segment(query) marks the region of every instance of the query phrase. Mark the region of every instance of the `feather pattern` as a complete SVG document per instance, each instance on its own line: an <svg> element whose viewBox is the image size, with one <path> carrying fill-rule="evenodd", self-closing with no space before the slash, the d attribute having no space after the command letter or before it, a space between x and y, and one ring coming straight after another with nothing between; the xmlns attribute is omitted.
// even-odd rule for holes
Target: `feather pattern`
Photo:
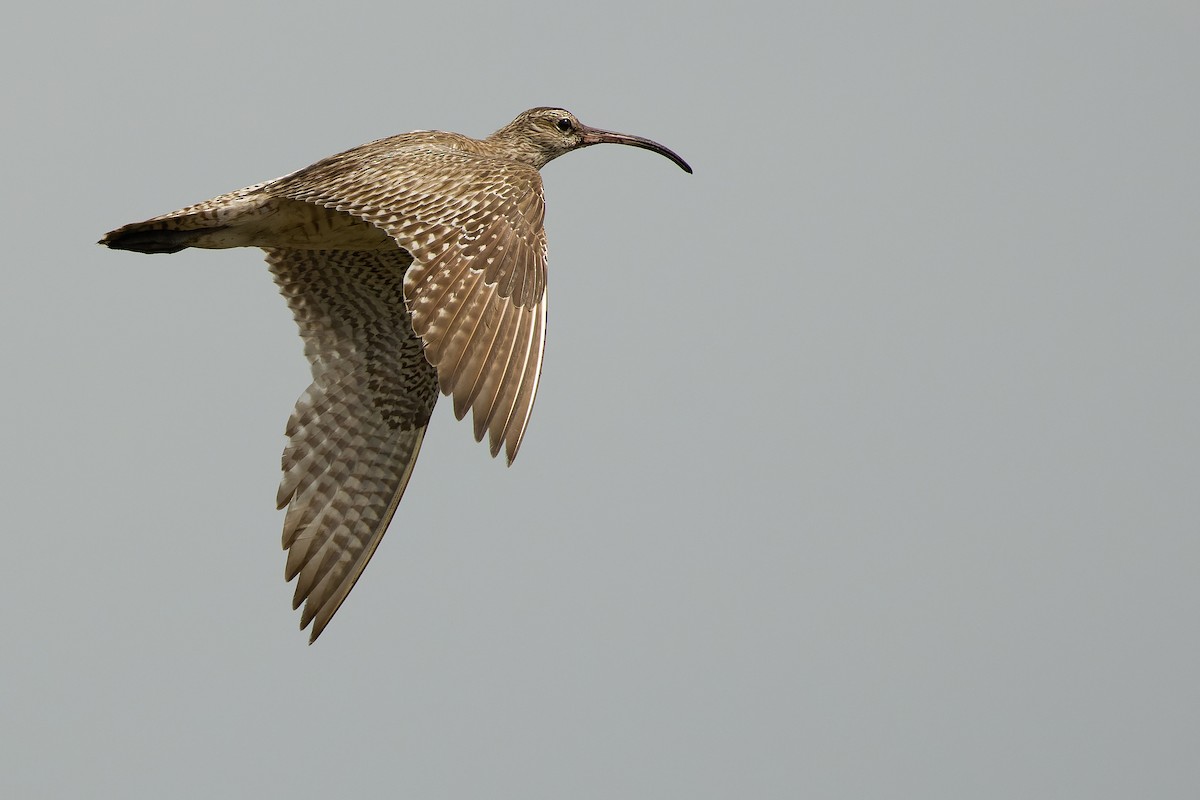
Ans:
<svg viewBox="0 0 1200 800"><path fill-rule="evenodd" d="M490 430L490 451L497 456L502 445L511 464L524 435L540 375L545 343L546 238L543 226L544 198L539 171L529 165L458 149L444 143L422 141L417 133L374 142L348 167L343 153L268 186L273 194L350 214L380 227L415 258L405 277L404 290L414 329L424 342L426 356L436 368L442 392L454 396L455 414L461 419L474 400L476 385L496 385L490 403L474 412L477 439Z"/></svg>
<svg viewBox="0 0 1200 800"><path fill-rule="evenodd" d="M346 597L379 544L407 484L437 396L436 373L423 354L420 340L413 334L403 296L403 275L412 260L403 250L332 251L268 248L268 265L297 322L312 368L313 382L300 398L286 430L289 439L282 461L284 475L276 498L279 508L287 507L282 540L288 551L285 578L296 579L294 607L304 604L300 626L313 624L311 639L315 641Z"/></svg>

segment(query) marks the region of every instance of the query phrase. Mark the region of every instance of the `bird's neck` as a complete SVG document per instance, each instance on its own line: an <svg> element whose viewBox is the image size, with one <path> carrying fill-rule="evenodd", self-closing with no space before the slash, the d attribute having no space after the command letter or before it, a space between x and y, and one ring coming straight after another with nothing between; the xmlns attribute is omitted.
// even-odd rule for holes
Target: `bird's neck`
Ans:
<svg viewBox="0 0 1200 800"><path fill-rule="evenodd" d="M530 139L526 133L511 130L510 127L503 128L487 137L483 142L491 152L504 158L526 164L539 170L557 155L549 153Z"/></svg>

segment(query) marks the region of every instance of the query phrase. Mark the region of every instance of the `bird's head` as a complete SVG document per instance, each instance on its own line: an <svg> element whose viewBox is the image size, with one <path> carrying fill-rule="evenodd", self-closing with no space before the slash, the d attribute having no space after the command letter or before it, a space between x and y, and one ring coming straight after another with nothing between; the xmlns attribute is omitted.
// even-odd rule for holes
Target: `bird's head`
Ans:
<svg viewBox="0 0 1200 800"><path fill-rule="evenodd" d="M611 143L629 145L653 151L671 160L688 173L692 173L691 167L677 154L660 144L646 138L602 130L585 125L572 113L562 108L538 107L524 112L506 126L490 136L489 140L501 145L514 159L530 164L539 169L551 160L573 150L601 143Z"/></svg>

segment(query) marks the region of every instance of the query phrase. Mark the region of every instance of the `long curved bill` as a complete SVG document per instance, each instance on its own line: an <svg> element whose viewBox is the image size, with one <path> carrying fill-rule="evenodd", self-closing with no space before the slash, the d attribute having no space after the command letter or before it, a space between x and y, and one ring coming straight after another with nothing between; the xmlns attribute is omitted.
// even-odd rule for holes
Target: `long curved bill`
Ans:
<svg viewBox="0 0 1200 800"><path fill-rule="evenodd" d="M672 161L690 175L694 171L680 156L666 147L654 141L641 137L602 130L588 126L580 125L580 131L583 147L603 143L612 143L632 146L646 149L659 154Z"/></svg>

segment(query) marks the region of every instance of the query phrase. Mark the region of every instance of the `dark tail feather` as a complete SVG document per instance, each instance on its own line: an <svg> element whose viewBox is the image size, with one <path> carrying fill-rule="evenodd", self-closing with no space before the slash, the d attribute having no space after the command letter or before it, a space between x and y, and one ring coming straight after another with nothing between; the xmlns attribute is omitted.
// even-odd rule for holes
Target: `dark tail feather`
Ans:
<svg viewBox="0 0 1200 800"><path fill-rule="evenodd" d="M188 230L170 230L157 227L160 223L135 223L109 232L98 243L114 249L146 253L175 253L193 245L209 234L222 230L222 226Z"/></svg>

